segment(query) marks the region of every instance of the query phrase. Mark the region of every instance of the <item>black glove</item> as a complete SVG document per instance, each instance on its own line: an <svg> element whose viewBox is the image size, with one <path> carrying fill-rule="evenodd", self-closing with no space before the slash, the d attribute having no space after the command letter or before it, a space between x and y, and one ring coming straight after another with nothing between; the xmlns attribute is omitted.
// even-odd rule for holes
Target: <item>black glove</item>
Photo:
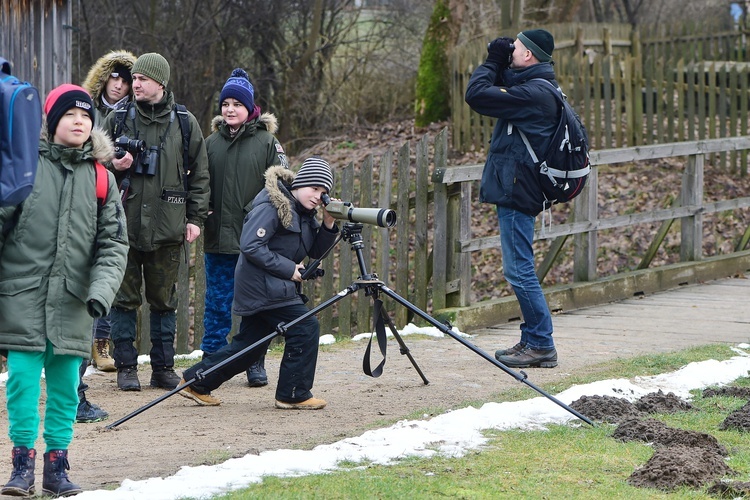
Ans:
<svg viewBox="0 0 750 500"><path fill-rule="evenodd" d="M512 56L514 49L514 39L507 37L500 37L489 43L487 48L488 52L487 61L497 63L501 70L510 67Z"/></svg>

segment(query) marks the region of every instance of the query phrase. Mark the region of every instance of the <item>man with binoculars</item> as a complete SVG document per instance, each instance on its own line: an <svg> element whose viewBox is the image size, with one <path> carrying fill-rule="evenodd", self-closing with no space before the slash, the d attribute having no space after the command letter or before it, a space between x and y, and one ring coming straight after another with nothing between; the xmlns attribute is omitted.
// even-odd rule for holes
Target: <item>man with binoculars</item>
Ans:
<svg viewBox="0 0 750 500"><path fill-rule="evenodd" d="M132 68L134 102L108 115L105 128L125 152L111 161L123 198L130 244L126 273L111 310L111 338L113 342L118 388L127 391L140 391L140 384L137 374L137 351L135 347L137 311L141 304L141 285L145 280L145 295L150 307L150 355L153 372L150 386L168 389L175 388L181 378L173 371L177 300L176 285L182 246L198 238L208 212L209 192L208 162L202 131L194 116L176 103L173 93L167 89L171 69L165 58L158 53L148 53L138 57Z"/></svg>

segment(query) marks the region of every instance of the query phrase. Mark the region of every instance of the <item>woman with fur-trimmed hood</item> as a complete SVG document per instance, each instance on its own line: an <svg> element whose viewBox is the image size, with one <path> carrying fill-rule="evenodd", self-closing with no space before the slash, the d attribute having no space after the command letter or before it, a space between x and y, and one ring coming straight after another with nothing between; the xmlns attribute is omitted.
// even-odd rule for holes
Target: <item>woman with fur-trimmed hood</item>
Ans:
<svg viewBox="0 0 750 500"><path fill-rule="evenodd" d="M223 86L219 99L221 114L212 120L212 133L206 140L210 179L210 193L209 213L204 228L204 243L206 278L204 333L200 348L206 354L210 354L225 346L232 326L231 312L234 283L234 271L240 252L240 237L244 217L250 211L253 200L264 186L264 175L268 168L277 165L287 168L288 164L284 149L274 135L278 127L276 117L270 113L263 113L254 100L254 90L244 69L236 68ZM268 384L264 364L264 356L248 370L247 376L250 387L262 386Z"/></svg>
<svg viewBox="0 0 750 500"><path fill-rule="evenodd" d="M303 261L306 257L319 258L335 243L338 231L334 218L323 208L323 225L316 220L317 207L322 206L322 196L333 188L333 175L327 162L315 157L305 160L297 175L279 165L267 170L265 187L254 200L252 209L245 219L240 240L240 256L234 275L235 288L233 313L242 317L240 329L229 344L184 372L181 384L193 379L200 370L204 373L202 378L180 391L181 395L205 406L219 406L220 400L209 393L254 363L268 349L271 339L211 373L205 372L268 336L281 324L291 325L284 333L285 344L275 396L275 408L316 410L326 407L326 401L313 397L312 392L317 358L320 330L318 321L313 314L299 320L309 312L301 292Z"/></svg>
<svg viewBox="0 0 750 500"><path fill-rule="evenodd" d="M114 50L99 58L90 69L86 78L82 85L92 97L97 113L97 123L102 124L106 116L114 109L128 102L132 96L132 78L131 71L136 59L135 55L128 51L122 50Z"/></svg>
<svg viewBox="0 0 750 500"><path fill-rule="evenodd" d="M33 189L21 206L0 209L0 285L0 352L7 356L8 378L6 385L6 398L13 463L11 478L0 490L2 495L29 496L34 493L35 443L38 437L40 417L41 373L45 370L46 388L46 408L44 418L44 454L43 493L57 497L78 494L82 489L68 479L68 447L72 439L78 404L79 366L91 351L92 319L107 315L124 275L128 249L128 240L123 209L113 174L94 164L111 159L114 147L105 132L92 127L95 123L93 104L85 89L76 85L64 84L50 91L45 102L46 128L40 141L38 163ZM104 202L97 201L97 170L105 175L108 183Z"/></svg>

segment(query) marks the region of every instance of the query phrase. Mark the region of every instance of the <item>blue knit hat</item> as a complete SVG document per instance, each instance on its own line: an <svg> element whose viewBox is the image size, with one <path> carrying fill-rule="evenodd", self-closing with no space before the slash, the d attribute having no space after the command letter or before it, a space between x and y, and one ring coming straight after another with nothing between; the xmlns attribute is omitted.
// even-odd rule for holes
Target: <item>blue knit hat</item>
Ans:
<svg viewBox="0 0 750 500"><path fill-rule="evenodd" d="M219 103L220 108L225 98L233 98L241 102L247 108L249 113L252 113L254 106L254 90L252 85L249 80L248 74L242 68L237 68L232 71L231 77L226 82L220 94Z"/></svg>

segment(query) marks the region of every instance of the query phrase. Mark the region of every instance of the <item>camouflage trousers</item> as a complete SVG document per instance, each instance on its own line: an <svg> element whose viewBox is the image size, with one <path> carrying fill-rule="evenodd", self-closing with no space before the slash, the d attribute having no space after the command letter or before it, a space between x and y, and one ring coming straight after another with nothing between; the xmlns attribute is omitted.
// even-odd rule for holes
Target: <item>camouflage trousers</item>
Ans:
<svg viewBox="0 0 750 500"><path fill-rule="evenodd" d="M171 245L149 252L144 252L133 249L129 250L125 276L115 299L111 313L111 338L114 345L113 357L118 368L137 365L138 352L135 346L137 309L142 304L141 289L145 283L145 296L150 308L150 316L151 364L156 368L171 368L174 363L174 347L177 300L176 288L181 254L181 245Z"/></svg>
<svg viewBox="0 0 750 500"><path fill-rule="evenodd" d="M145 282L145 296L151 311L161 313L176 310L178 304L176 291L182 244L161 247L155 251L145 252L130 248L124 277L113 306L119 309L134 310L141 306L142 300L141 288Z"/></svg>
<svg viewBox="0 0 750 500"><path fill-rule="evenodd" d="M204 257L206 277L205 308L204 319L204 333L200 347L203 352L208 354L216 352L227 344L227 338L232 328L232 306L234 294L234 272L240 254L228 254L206 253Z"/></svg>

